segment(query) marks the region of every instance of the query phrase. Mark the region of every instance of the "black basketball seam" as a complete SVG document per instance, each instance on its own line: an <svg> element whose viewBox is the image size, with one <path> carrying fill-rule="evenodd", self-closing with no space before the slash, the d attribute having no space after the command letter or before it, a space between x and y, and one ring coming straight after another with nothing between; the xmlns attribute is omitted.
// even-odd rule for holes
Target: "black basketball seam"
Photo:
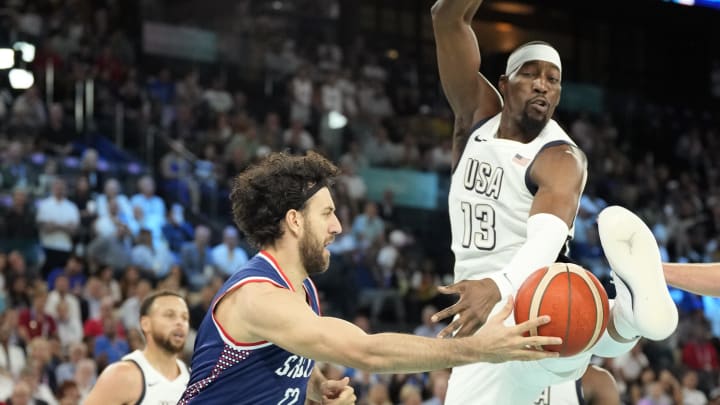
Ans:
<svg viewBox="0 0 720 405"><path fill-rule="evenodd" d="M568 304L567 306L568 308L566 326L566 330L564 339L564 343L567 342L570 335L570 329L572 309L572 279L570 270L569 265L565 264L566 269L566 273L568 280L568 296L567 300Z"/></svg>

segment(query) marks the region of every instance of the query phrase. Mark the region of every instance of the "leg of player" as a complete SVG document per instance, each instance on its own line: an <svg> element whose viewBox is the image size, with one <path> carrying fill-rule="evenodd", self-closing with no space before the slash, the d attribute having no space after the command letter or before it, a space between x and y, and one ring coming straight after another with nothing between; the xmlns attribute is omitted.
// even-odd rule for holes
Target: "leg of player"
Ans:
<svg viewBox="0 0 720 405"><path fill-rule="evenodd" d="M662 264L656 240L647 225L638 217L627 209L617 206L611 206L602 211L597 219L601 243L613 272L613 278L617 293L608 328L611 337L618 342L632 341L641 336L653 340L663 340L675 330L678 320L677 309L668 291L663 273Z"/></svg>

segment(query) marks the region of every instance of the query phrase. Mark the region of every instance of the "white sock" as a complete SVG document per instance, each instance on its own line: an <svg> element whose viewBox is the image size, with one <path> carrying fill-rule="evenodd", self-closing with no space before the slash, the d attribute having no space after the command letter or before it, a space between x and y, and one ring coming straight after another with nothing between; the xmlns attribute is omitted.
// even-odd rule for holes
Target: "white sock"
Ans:
<svg viewBox="0 0 720 405"><path fill-rule="evenodd" d="M632 305L632 297L627 287L620 278L615 275L613 278L616 291L616 295L612 309L612 321L618 334L624 338L629 340L638 338L640 334L634 324L634 317Z"/></svg>

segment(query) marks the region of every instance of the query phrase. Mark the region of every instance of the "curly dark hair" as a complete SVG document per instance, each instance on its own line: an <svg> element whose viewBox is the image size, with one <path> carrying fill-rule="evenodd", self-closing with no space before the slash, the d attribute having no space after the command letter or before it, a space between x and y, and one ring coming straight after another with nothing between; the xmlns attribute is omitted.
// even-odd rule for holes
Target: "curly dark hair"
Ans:
<svg viewBox="0 0 720 405"><path fill-rule="evenodd" d="M290 209L302 210L307 200L323 186L330 186L333 180L339 173L339 169L328 160L319 154L309 151L306 156L295 156L284 153L272 153L259 163L245 170L234 178L230 196L234 221L239 229L243 231L249 242L258 248L272 244L284 234L280 223Z"/></svg>

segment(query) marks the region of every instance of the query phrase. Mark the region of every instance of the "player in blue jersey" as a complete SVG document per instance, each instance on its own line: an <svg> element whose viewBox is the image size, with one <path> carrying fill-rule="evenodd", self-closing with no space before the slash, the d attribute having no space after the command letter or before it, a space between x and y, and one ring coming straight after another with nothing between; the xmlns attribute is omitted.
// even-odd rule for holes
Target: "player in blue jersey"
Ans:
<svg viewBox="0 0 720 405"><path fill-rule="evenodd" d="M230 278L219 291L199 328L191 366L191 379L179 404L304 404L306 399L327 404L354 403L355 397L346 380L327 382L313 361L330 362L372 372L418 372L481 361L494 362L550 358L558 354L529 349L540 345L557 343L560 338L524 337L522 333L548 321L547 316L509 328L502 324L512 310L512 300L508 299L506 306L472 337L446 340L391 333L368 335L351 323L335 318L321 316L317 292L308 275L327 271L331 254L326 248L341 231L329 186L339 169L319 155L312 152L303 157L279 153L274 154L235 177L231 198L235 223L261 251Z"/></svg>

